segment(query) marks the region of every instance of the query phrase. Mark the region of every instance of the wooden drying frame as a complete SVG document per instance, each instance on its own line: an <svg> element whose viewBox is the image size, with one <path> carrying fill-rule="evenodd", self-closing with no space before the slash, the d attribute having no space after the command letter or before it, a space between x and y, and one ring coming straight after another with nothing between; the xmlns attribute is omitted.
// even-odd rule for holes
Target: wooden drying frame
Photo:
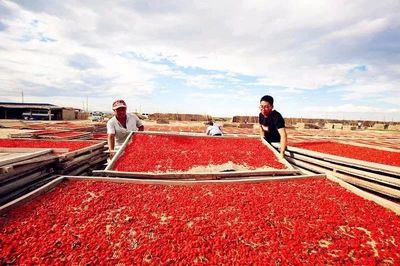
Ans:
<svg viewBox="0 0 400 266"><path fill-rule="evenodd" d="M211 184L226 184L249 183L258 183L274 181L283 181L304 179L317 178L326 178L326 174L311 174L309 175L288 176L274 177L246 178L230 180L215 180L193 181L171 180L152 180L136 179L114 178L103 177L81 176L61 176L42 186L10 202L0 206L0 215L5 213L15 207L19 205L29 201L51 190L64 181L69 180L84 180L99 181L121 183L146 184L159 185L188 185Z"/></svg>
<svg viewBox="0 0 400 266"><path fill-rule="evenodd" d="M289 146L287 148L287 152L293 152L320 159L324 160L328 162L338 163L350 166L357 167L365 168L371 170L385 173L393 175L400 175L400 167L371 162L355 159L334 155L313 151L306 149Z"/></svg>
<svg viewBox="0 0 400 266"><path fill-rule="evenodd" d="M288 175L296 175L301 174L301 171L295 170L285 159L280 157L279 153L267 142L263 139L259 140L275 155L279 162L285 165L286 169L257 170L237 171L229 171L225 172L217 171L193 173L183 172L156 173L140 172L128 172L112 170L116 162L122 155L125 149L131 141L134 134L158 135L162 135L186 137L196 137L217 138L213 136L186 134L172 134L161 132L130 132L124 142L111 161L104 170L96 170L92 172L101 176L113 176L130 178L167 179L215 179L245 176L265 176ZM238 136L221 136L220 138L238 139Z"/></svg>

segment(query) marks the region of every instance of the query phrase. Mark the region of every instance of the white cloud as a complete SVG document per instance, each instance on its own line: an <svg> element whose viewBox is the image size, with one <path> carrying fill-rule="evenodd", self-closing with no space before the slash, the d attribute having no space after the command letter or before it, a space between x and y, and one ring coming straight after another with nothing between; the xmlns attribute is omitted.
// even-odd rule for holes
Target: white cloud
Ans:
<svg viewBox="0 0 400 266"><path fill-rule="evenodd" d="M348 26L346 28L338 30L332 33L327 36L327 39L332 39L333 42L335 39L350 38L367 36L371 36L371 34L374 34L383 30L390 26L387 19L385 18L377 18L379 19L368 20L364 20Z"/></svg>
<svg viewBox="0 0 400 266"><path fill-rule="evenodd" d="M4 30L0 30L0 76L1 98L17 98L21 89L35 97L46 95L83 97L87 95L93 98L93 108L103 107L105 100L124 95L133 100L142 97L156 97L158 92L172 92L175 86L163 81L181 81L191 90L187 93L198 97L221 98L231 88L236 91L244 91L242 86L249 86L243 97L262 92L259 88L280 87L280 93L297 95L299 100L327 87L335 87L336 94L332 95L342 107L348 100L355 101L355 106L363 106L362 100L377 98L374 108L383 109L382 103L389 104L387 108L398 109L399 104L390 95L398 96L400 70L398 60L400 38L395 34L400 30L399 6L397 1L385 0L379 2L338 0L334 1L289 0L284 2L274 1L186 1L161 2L130 1L66 1L51 3L45 1L23 2L4 1L0 3L8 13L0 17ZM249 106L244 104L234 105L227 103L225 109L229 112L245 112ZM360 65L368 67L365 73L351 71ZM256 82L241 81L241 75L252 76ZM324 93L315 93L321 98Z"/></svg>

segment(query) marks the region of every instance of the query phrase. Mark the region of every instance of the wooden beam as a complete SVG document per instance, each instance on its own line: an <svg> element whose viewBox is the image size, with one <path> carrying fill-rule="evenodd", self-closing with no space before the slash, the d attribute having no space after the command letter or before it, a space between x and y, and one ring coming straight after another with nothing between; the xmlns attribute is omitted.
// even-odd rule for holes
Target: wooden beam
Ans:
<svg viewBox="0 0 400 266"><path fill-rule="evenodd" d="M48 150L48 148L26 148L8 147L0 147L0 153L31 153L39 151Z"/></svg>
<svg viewBox="0 0 400 266"><path fill-rule="evenodd" d="M45 155L41 156L31 159L26 160L3 166L0 166L0 181L1 179L1 175L13 172L18 172L20 167L39 163L40 164L46 163L50 164L57 161L57 156L49 154L50 155Z"/></svg>
<svg viewBox="0 0 400 266"><path fill-rule="evenodd" d="M66 176L64 177L70 180L81 180L102 181L106 181L139 184L148 184L171 185L185 185L208 184L225 184L248 183L258 183L276 181L283 181L303 179L320 178L326 178L325 174L320 175L316 174L307 175L287 176L274 177L268 176L269 177L245 178L214 180L164 180L142 179L135 179L119 177L109 178L111 177L79 176Z"/></svg>
<svg viewBox="0 0 400 266"><path fill-rule="evenodd" d="M52 173L53 169L51 168L47 168L49 169L44 169L30 174L16 180L8 183L6 184L2 184L2 186L0 186L0 196L11 192L23 186L43 177Z"/></svg>
<svg viewBox="0 0 400 266"><path fill-rule="evenodd" d="M26 202L28 202L42 194L43 194L52 189L64 180L64 177L60 177L56 179L43 186L12 201L8 203L1 206L0 207L0 214L3 214L15 207Z"/></svg>
<svg viewBox="0 0 400 266"><path fill-rule="evenodd" d="M1 166L18 162L32 158L49 153L53 152L52 151L51 149L42 149L42 150L30 153L26 153L19 156L7 159L2 159L0 162L0 166Z"/></svg>
<svg viewBox="0 0 400 266"><path fill-rule="evenodd" d="M56 176L46 176L30 184L28 184L5 195L1 197L0 198L0 206L20 197L44 185L52 180L56 178Z"/></svg>
<svg viewBox="0 0 400 266"><path fill-rule="evenodd" d="M108 164L106 168L105 169L106 171L111 170L114 166L117 160L121 157L124 152L125 149L129 144L130 143L133 136L134 132L130 132L129 134L118 151L116 153Z"/></svg>
<svg viewBox="0 0 400 266"><path fill-rule="evenodd" d="M286 168L291 169L293 169L293 167L286 159L281 157L279 152L269 143L263 138L260 138L263 144L268 147L269 150L272 151L275 156L278 160L280 162L286 166Z"/></svg>
<svg viewBox="0 0 400 266"><path fill-rule="evenodd" d="M65 154L59 155L61 161L62 160L67 160L75 157L78 155L98 149L104 148L106 142L103 141L103 142L98 143L84 148L66 153ZM68 140L71 141L82 141L80 140Z"/></svg>
<svg viewBox="0 0 400 266"><path fill-rule="evenodd" d="M100 149L85 155L78 156L71 160L62 162L58 164L57 165L58 168L63 169L68 168L79 163L87 160L98 155L103 153L104 151Z"/></svg>
<svg viewBox="0 0 400 266"><path fill-rule="evenodd" d="M295 153L291 152L285 152L286 155L291 158L297 159L331 169L332 171L346 173L360 177L383 183L393 186L400 187L400 179L394 177L386 176L382 174L378 174L369 172L364 170L361 170L350 167L327 162Z"/></svg>
<svg viewBox="0 0 400 266"><path fill-rule="evenodd" d="M0 174L0 184L2 184L6 182L8 182L13 179L16 179L24 175L26 175L42 167L50 167L51 163L51 161L43 161L45 162L35 163L29 164L13 168L11 172Z"/></svg>
<svg viewBox="0 0 400 266"><path fill-rule="evenodd" d="M364 161L356 159L338 156L319 152L312 151L305 149L289 146L287 151L301 154L309 156L316 158L323 159L323 160L333 162L345 164L351 166L363 167L371 170L380 171L391 174L400 174L400 167L393 166L377 163Z"/></svg>
<svg viewBox="0 0 400 266"><path fill-rule="evenodd" d="M333 175L345 181L365 188L390 197L400 199L400 190L395 189L391 188L368 181L362 180L339 173L324 168L307 162L301 161L297 159L290 158L288 160L295 164L315 172Z"/></svg>
<svg viewBox="0 0 400 266"><path fill-rule="evenodd" d="M128 172L109 170L98 170L93 172L101 175L112 176L129 177L133 178L156 179L194 179L200 179L205 178L212 179L216 179L232 177L239 177L262 176L267 176L290 175L297 175L301 173L301 171L293 169L294 170L290 170L282 169L284 170L276 169L270 170L239 171L231 172L214 172L192 173L184 172L162 173L158 173Z"/></svg>

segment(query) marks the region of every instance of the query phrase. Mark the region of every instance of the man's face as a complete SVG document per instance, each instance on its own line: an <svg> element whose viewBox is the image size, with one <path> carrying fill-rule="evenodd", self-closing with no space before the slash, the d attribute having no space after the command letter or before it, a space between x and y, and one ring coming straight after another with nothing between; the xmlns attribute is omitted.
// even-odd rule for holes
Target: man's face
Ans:
<svg viewBox="0 0 400 266"><path fill-rule="evenodd" d="M265 116L267 116L272 112L273 106L273 105L269 104L271 103L265 101L261 101L260 104L260 109L261 113Z"/></svg>
<svg viewBox="0 0 400 266"><path fill-rule="evenodd" d="M124 118L126 115L126 107L122 107L118 108L115 110L116 116L120 118Z"/></svg>

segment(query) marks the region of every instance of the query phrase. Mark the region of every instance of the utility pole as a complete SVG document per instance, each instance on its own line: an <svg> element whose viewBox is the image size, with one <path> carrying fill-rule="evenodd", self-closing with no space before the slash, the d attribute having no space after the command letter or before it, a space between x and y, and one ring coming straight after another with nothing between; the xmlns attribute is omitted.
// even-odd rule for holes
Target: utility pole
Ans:
<svg viewBox="0 0 400 266"><path fill-rule="evenodd" d="M86 98L86 112L88 112L88 95Z"/></svg>
<svg viewBox="0 0 400 266"><path fill-rule="evenodd" d="M24 102L24 93L25 92L21 91L22 101L23 104Z"/></svg>

